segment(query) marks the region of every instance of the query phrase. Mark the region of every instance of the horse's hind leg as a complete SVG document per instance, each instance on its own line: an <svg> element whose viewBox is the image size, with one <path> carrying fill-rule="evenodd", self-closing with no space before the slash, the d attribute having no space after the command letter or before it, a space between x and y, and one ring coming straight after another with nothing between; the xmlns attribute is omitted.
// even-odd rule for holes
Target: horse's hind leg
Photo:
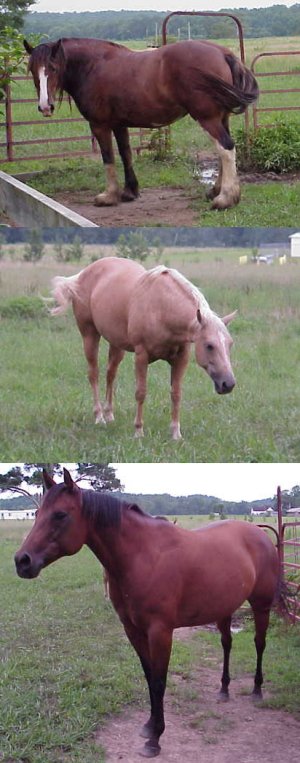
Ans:
<svg viewBox="0 0 300 763"><path fill-rule="evenodd" d="M106 397L104 407L104 414L106 422L114 421L113 408L113 386L117 371L118 367L124 356L125 351L110 345L106 378Z"/></svg>
<svg viewBox="0 0 300 763"><path fill-rule="evenodd" d="M144 435L143 424L143 405L145 400L147 388L147 377L148 363L149 361L147 353L143 347L137 347L135 349L135 364L136 386L135 398L137 404L135 422L135 437L141 437Z"/></svg>
<svg viewBox="0 0 300 763"><path fill-rule="evenodd" d="M262 660L266 644L266 633L268 628L270 615L270 608L262 609L255 609L252 603L251 605L253 610L255 625L255 638L254 638L257 656L256 670L254 680L253 697L257 699L263 698L261 688L263 683Z"/></svg>
<svg viewBox="0 0 300 763"><path fill-rule="evenodd" d="M123 191L121 195L121 199L126 202L135 200L139 194L138 182L132 165L132 154L130 145L128 128L120 126L114 129L114 133L117 143L120 156L124 167L125 183Z"/></svg>
<svg viewBox="0 0 300 763"><path fill-rule="evenodd" d="M219 695L222 700L226 700L229 699L229 688L230 681L229 666L229 662L232 643L231 628L231 616L219 622L218 621L217 626L221 633L221 641L223 649L223 670L221 682L221 687Z"/></svg>
<svg viewBox="0 0 300 763"><path fill-rule="evenodd" d="M210 194L213 199L212 208L217 209L225 209L235 205L240 201L240 187L236 169L236 154L234 142L229 131L229 120L226 114L221 119L219 117L215 119L205 120L199 120L202 126L211 136L215 141L220 163L219 175L215 185Z"/></svg>
<svg viewBox="0 0 300 763"><path fill-rule="evenodd" d="M112 141L112 129L90 122L91 129L99 144L105 171L106 179L106 191L97 195L94 200L94 204L97 206L113 206L118 204L121 198L121 194L118 182L116 169L115 165Z"/></svg>
<svg viewBox="0 0 300 763"><path fill-rule="evenodd" d="M103 416L102 408L99 397L98 384L99 377L98 358L98 354L100 337L95 327L91 324L82 331L84 350L88 365L88 377L92 390L94 403L95 423L105 423L105 420Z"/></svg>

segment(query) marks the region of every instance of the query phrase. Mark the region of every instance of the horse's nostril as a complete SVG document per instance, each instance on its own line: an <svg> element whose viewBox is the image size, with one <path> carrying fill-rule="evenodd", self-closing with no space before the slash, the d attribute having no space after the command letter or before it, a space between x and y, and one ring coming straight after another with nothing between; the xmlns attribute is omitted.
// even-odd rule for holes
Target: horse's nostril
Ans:
<svg viewBox="0 0 300 763"><path fill-rule="evenodd" d="M23 553L22 556L18 557L16 557L16 563L18 567L26 568L30 567L32 561L30 555L27 553Z"/></svg>

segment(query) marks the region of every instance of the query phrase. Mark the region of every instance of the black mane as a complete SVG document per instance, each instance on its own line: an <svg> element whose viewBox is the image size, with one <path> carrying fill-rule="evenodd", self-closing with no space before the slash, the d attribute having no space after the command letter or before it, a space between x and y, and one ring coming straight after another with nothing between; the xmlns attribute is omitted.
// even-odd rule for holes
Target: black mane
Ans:
<svg viewBox="0 0 300 763"><path fill-rule="evenodd" d="M133 511L143 516L148 516L138 505L128 503L116 497L110 493L103 493L91 490L81 490L82 500L82 507L83 515L92 523L95 528L112 527L119 527L123 512L128 510Z"/></svg>

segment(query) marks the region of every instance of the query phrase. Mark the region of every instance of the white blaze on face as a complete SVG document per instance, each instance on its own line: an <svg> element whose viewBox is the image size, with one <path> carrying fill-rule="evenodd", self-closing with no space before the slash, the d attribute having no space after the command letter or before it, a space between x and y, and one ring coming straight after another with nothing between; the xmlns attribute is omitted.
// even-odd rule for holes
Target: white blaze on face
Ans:
<svg viewBox="0 0 300 763"><path fill-rule="evenodd" d="M50 106L48 99L48 90L47 85L48 75L45 74L45 68L44 66L39 69L38 74L40 87L39 106L42 111L49 110Z"/></svg>

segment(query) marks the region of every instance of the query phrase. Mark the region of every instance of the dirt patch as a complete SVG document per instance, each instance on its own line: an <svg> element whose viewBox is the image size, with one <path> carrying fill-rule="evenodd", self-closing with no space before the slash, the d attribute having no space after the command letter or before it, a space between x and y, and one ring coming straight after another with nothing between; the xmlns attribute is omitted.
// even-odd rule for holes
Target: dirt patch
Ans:
<svg viewBox="0 0 300 763"><path fill-rule="evenodd" d="M95 223L100 227L117 227L136 226L140 227L152 225L163 226L191 226L196 225L199 217L190 206L191 202L190 192L182 188L160 188L142 189L140 196L133 202L120 204L115 207L94 207L93 198L89 191L65 192L56 194L53 198L60 203Z"/></svg>
<svg viewBox="0 0 300 763"><path fill-rule="evenodd" d="M191 679L170 675L165 702L166 729L161 739L162 750L160 756L161 763L258 763L295 763L299 758L299 741L300 723L288 713L263 707L260 703L254 703L250 694L252 687L252 676L245 675L232 680L230 689L231 697L229 702L218 702L218 692L220 681L220 670L205 667L196 671ZM128 709L123 714L107 723L96 735L96 740L105 750L107 763L117 763L122 760L128 763L140 763L143 741L138 733L148 716L147 711L139 709ZM179 638L187 639L186 629L182 629ZM264 695L266 699L268 694L266 689Z"/></svg>

